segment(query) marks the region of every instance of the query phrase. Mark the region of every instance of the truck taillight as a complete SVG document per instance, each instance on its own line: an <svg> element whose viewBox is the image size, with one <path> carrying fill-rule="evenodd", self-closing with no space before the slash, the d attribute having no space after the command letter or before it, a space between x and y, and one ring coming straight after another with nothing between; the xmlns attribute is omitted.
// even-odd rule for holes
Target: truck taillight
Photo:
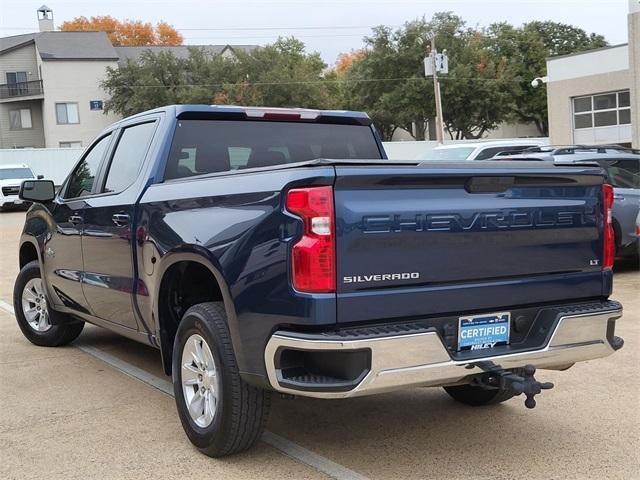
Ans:
<svg viewBox="0 0 640 480"><path fill-rule="evenodd" d="M292 247L292 276L294 288L299 291L313 293L333 293L336 289L335 242L335 225L333 189L330 185L319 187L298 188L288 191L286 199L286 207L288 211L301 217L303 221L303 235Z"/></svg>
<svg viewBox="0 0 640 480"><path fill-rule="evenodd" d="M602 267L605 269L610 269L613 267L615 258L615 237L612 220L612 210L614 198L613 187L609 184L604 183L602 187L604 207L604 234Z"/></svg>

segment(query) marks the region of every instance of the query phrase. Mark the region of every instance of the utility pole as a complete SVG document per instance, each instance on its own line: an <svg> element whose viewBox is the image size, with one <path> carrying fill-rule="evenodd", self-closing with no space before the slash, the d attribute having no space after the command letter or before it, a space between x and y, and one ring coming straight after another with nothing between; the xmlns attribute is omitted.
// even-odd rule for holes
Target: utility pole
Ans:
<svg viewBox="0 0 640 480"><path fill-rule="evenodd" d="M444 131L442 109L440 86L437 71L437 52L435 44L435 34L432 32L430 36L431 44L431 53L433 73L434 90L434 94L436 110L436 138L438 143L442 144L444 141Z"/></svg>

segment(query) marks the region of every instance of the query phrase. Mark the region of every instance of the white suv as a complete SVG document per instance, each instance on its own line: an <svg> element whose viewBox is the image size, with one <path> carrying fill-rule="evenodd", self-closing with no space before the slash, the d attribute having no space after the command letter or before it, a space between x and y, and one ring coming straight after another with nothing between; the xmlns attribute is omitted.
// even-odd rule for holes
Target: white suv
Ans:
<svg viewBox="0 0 640 480"><path fill-rule="evenodd" d="M0 211L6 207L12 205L20 205L24 202L18 198L18 195L22 181L36 178L32 170L25 164L12 164L7 165L0 165ZM37 177L42 179L42 176Z"/></svg>
<svg viewBox="0 0 640 480"><path fill-rule="evenodd" d="M474 160L485 160L493 157L497 154L504 152L509 152L513 154L521 152L527 148L543 146L548 144L548 139L544 138L539 138L535 139L498 140L490 141L466 142L461 143L442 145L438 146L419 155L415 160L436 160L451 161Z"/></svg>

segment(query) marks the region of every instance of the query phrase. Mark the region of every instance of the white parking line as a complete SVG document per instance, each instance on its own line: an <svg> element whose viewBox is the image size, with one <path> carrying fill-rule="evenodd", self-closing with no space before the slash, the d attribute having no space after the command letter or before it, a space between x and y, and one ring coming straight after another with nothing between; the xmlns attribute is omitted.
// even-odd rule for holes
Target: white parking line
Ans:
<svg viewBox="0 0 640 480"><path fill-rule="evenodd" d="M278 450L284 454L321 472L337 480L368 480L368 478L354 471L332 461L276 434L266 430L260 440ZM154 375L95 347L78 343L72 344L82 351L106 363L124 374L141 381L173 397L173 387L171 382ZM0 309L14 315L14 307L8 303L0 300Z"/></svg>
<svg viewBox="0 0 640 480"><path fill-rule="evenodd" d="M156 376L148 372L118 358L106 352L92 346L83 344L76 342L73 345L84 352L108 364L114 368L129 376L144 382L173 397L173 387L171 382L165 379Z"/></svg>
<svg viewBox="0 0 640 480"><path fill-rule="evenodd" d="M262 441L268 444L292 458L306 464L335 479L368 480L368 478L354 471L332 461L278 435L266 430L261 437Z"/></svg>
<svg viewBox="0 0 640 480"><path fill-rule="evenodd" d="M0 309L1 309L13 315L14 315L14 309L12 305L8 303L1 300L0 301Z"/></svg>

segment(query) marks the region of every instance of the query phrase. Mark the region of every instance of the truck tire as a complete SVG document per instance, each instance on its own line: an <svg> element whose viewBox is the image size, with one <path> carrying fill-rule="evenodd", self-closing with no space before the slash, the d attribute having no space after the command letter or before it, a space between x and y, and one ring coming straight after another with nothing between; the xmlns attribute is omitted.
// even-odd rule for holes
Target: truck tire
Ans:
<svg viewBox="0 0 640 480"><path fill-rule="evenodd" d="M19 273L15 282L13 296L14 311L17 322L24 336L32 343L39 346L55 347L65 345L76 339L83 330L84 322L71 318L52 309L47 299L42 283L39 262L35 260L26 264ZM50 323L53 318L55 324Z"/></svg>
<svg viewBox="0 0 640 480"><path fill-rule="evenodd" d="M480 406L497 404L511 399L515 394L509 390L495 389L488 390L480 387L469 385L461 385L457 386L453 386L443 387L446 392L455 400L464 404L472 406Z"/></svg>
<svg viewBox="0 0 640 480"><path fill-rule="evenodd" d="M188 309L178 327L173 347L172 372L175 399L180 420L189 439L201 452L212 457L222 457L243 451L254 445L261 435L267 420L270 403L270 395L267 391L250 385L243 381L239 373L228 330L224 305L220 302L210 302L196 305Z"/></svg>

